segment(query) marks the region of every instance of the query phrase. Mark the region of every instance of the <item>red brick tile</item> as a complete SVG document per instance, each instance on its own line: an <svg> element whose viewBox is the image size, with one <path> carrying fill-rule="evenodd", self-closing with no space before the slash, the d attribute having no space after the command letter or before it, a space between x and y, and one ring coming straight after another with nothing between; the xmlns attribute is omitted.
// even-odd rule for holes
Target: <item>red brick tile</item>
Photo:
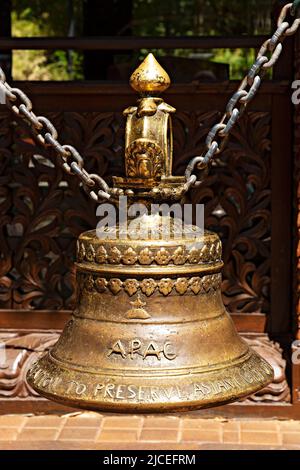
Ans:
<svg viewBox="0 0 300 470"><path fill-rule="evenodd" d="M280 440L279 433L266 431L242 431L241 434L241 443L244 444L254 444L263 446L266 445L279 445L281 444Z"/></svg>
<svg viewBox="0 0 300 470"><path fill-rule="evenodd" d="M300 433L296 432L284 432L282 435L282 441L283 445L296 445L300 446Z"/></svg>
<svg viewBox="0 0 300 470"><path fill-rule="evenodd" d="M154 416L152 417L146 417L143 424L143 429L152 428L157 428L172 429L177 428L175 429L179 429L180 419L176 417L164 417Z"/></svg>
<svg viewBox="0 0 300 470"><path fill-rule="evenodd" d="M8 428L6 429L0 428L0 441L8 441L17 439L18 431L16 428Z"/></svg>
<svg viewBox="0 0 300 470"><path fill-rule="evenodd" d="M186 418L188 419L183 419L182 428L185 429L198 429L202 430L219 431L222 429L222 423L220 420L204 419L190 419Z"/></svg>
<svg viewBox="0 0 300 470"><path fill-rule="evenodd" d="M181 440L184 441L192 441L205 442L209 442L220 443L221 441L221 432L216 430L209 430L207 431L199 429L185 429L187 430L183 430Z"/></svg>
<svg viewBox="0 0 300 470"><path fill-rule="evenodd" d="M238 444L239 442L239 432L237 431L224 431L223 434L223 443L233 443Z"/></svg>
<svg viewBox="0 0 300 470"><path fill-rule="evenodd" d="M138 432L130 429L126 430L125 429L121 430L107 429L101 431L99 436L97 439L98 443L100 441L114 442L112 443L134 442L137 441L138 437Z"/></svg>
<svg viewBox="0 0 300 470"><path fill-rule="evenodd" d="M300 421L288 420L286 421L279 421L279 426L283 433L284 432L300 432Z"/></svg>
<svg viewBox="0 0 300 470"><path fill-rule="evenodd" d="M14 427L18 428L22 426L25 422L27 419L27 417L23 415L1 415L0 418L0 428L3 427L5 428L10 427Z"/></svg>
<svg viewBox="0 0 300 470"><path fill-rule="evenodd" d="M142 423L142 417L128 416L129 415L122 417L107 417L103 419L103 429L138 429L141 427Z"/></svg>
<svg viewBox="0 0 300 470"><path fill-rule="evenodd" d="M102 421L102 417L100 416L77 416L73 417L70 417L66 420L65 427L91 427L98 428L100 425Z"/></svg>
<svg viewBox="0 0 300 470"><path fill-rule="evenodd" d="M227 421L222 423L223 431L230 432L239 432L240 428L240 422L238 421Z"/></svg>
<svg viewBox="0 0 300 470"><path fill-rule="evenodd" d="M177 442L178 440L178 431L173 429L161 429L163 428L155 429L151 429L147 428L149 429L142 430L139 440L140 441L145 441L166 442Z"/></svg>
<svg viewBox="0 0 300 470"><path fill-rule="evenodd" d="M25 427L36 428L57 428L61 426L62 426L66 419L60 416L42 415L40 416L36 416L28 417L27 421L26 422Z"/></svg>
<svg viewBox="0 0 300 470"><path fill-rule="evenodd" d="M82 419L86 418L90 418L99 419L104 417L103 414L97 411L83 411L81 412L76 414L76 416L74 413L74 416L70 415L67 416L69 417L84 418Z"/></svg>
<svg viewBox="0 0 300 470"><path fill-rule="evenodd" d="M58 429L52 428L29 428L27 427L21 431L18 437L18 440L29 440L33 441L42 440L55 440L58 434Z"/></svg>
<svg viewBox="0 0 300 470"><path fill-rule="evenodd" d="M81 427L67 427L62 430L59 435L57 439L60 440L81 440L94 441L98 433L98 429L94 427L95 428Z"/></svg>
<svg viewBox="0 0 300 470"><path fill-rule="evenodd" d="M42 415L38 416L12 415L0 416L0 450L10 445L17 445L20 439L20 446L26 446L30 448L42 446L48 448L61 442L60 446L92 446L104 448L108 442L115 448L133 448L140 446L157 446L161 449L165 447L164 442L170 446L185 446L191 448L232 448L272 448L283 445L287 448L300 448L300 421L287 420L237 419L223 420L219 419L187 418L167 415L163 416L149 415L145 416L129 415L101 415L97 413L84 413L74 416L66 416Z"/></svg>
<svg viewBox="0 0 300 470"><path fill-rule="evenodd" d="M279 430L277 421L265 420L249 420L241 422L241 429L244 431L257 431L272 432L276 432Z"/></svg>

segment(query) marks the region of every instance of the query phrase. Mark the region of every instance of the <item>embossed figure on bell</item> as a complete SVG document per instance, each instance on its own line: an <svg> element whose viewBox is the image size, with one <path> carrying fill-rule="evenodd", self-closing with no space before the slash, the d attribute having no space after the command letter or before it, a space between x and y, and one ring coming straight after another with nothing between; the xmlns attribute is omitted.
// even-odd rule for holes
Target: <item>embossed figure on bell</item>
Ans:
<svg viewBox="0 0 300 470"><path fill-rule="evenodd" d="M226 312L221 295L222 245L216 233L205 231L194 238L185 236L178 228L182 221L167 215L141 215L140 222L145 227L151 227L151 233L146 230L136 238L134 230L120 223L116 228L117 237L108 229L104 239L98 237L95 229L80 235L77 246L77 305L57 344L29 370L27 378L30 385L43 396L70 406L110 411L157 412L196 409L231 402L256 392L273 380L273 371L269 364L250 348L237 333L230 315ZM185 177L172 177L172 137L171 114L176 111L159 96L170 84L170 79L151 53L133 74L130 80L131 86L142 95L136 105L126 109L125 177L113 177L116 193L126 193L130 202L149 202L179 201L187 190ZM170 236L165 236L163 226L166 221L170 226ZM196 227L188 226L189 233L197 232ZM128 237L118 236L125 231Z"/></svg>

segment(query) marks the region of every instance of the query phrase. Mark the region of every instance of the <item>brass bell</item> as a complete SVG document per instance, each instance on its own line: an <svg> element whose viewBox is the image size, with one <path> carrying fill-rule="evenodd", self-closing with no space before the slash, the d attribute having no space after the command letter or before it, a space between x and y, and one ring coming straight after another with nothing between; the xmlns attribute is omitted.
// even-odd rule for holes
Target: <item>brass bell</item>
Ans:
<svg viewBox="0 0 300 470"><path fill-rule="evenodd" d="M116 227L104 228L101 238L95 229L79 236L77 252L77 304L72 317L54 348L32 366L27 375L28 383L41 395L67 405L100 410L142 412L157 412L195 409L231 402L256 392L273 380L273 369L240 338L222 302L221 293L222 246L217 234L206 231L199 233L197 227L190 225L182 233L182 220L169 215L145 213L127 222L119 220ZM171 114L176 110L157 96L169 86L170 79L151 53L133 74L130 81L132 87L142 95L136 106L126 109L125 177L114 177L115 203L121 194L128 197L129 206L137 202L148 208L152 202L161 203L180 200L186 191L186 178L172 176L172 141ZM164 229L167 225L170 229L167 235Z"/></svg>

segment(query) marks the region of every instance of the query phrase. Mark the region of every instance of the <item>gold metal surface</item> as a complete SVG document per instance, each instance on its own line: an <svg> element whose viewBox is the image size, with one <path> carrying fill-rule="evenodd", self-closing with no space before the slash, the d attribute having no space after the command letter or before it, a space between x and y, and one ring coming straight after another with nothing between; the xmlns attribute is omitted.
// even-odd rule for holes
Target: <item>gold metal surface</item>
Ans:
<svg viewBox="0 0 300 470"><path fill-rule="evenodd" d="M184 235L180 232L181 220L159 215L143 215L139 220L140 225L152 230L136 238L133 230L122 224L118 225L116 234L108 229L105 240L98 238L95 231L84 232L79 238L77 249L77 305L72 317L54 348L30 368L27 377L29 384L42 395L65 404L86 408L115 411L154 412L200 408L233 401L259 390L273 379L273 369L240 338L222 302L221 291L222 247L218 236L210 231L199 234L193 239L187 235L196 233L196 227L188 226ZM125 150L126 178L114 178L115 188L137 191L134 201L178 199L183 185L182 179L171 176L172 154L170 113L176 111L155 95L169 85L168 77L151 54L130 78L132 86L147 97L140 98L137 106L126 109L127 118ZM166 221L171 228L169 237L164 235L163 228Z"/></svg>
<svg viewBox="0 0 300 470"><path fill-rule="evenodd" d="M169 87L171 83L170 78L166 71L160 65L152 53L150 53L140 65L133 73L130 78L130 84L134 90L141 94L146 95L150 95L152 96L163 92Z"/></svg>
<svg viewBox="0 0 300 470"><path fill-rule="evenodd" d="M173 153L173 141L171 116L176 110L156 95L166 89L170 84L169 76L162 68L152 54L149 54L144 61L132 75L130 81L131 86L142 94L136 106L131 106L124 110L124 114L127 118L125 136L125 177L113 177L115 187L135 191L135 198L153 200L179 200L186 191L185 178L172 176Z"/></svg>

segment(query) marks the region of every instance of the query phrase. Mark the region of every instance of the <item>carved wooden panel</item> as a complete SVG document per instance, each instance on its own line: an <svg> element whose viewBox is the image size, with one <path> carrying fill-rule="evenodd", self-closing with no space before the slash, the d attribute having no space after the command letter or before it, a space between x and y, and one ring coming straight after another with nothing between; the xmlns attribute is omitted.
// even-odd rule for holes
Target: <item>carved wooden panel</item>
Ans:
<svg viewBox="0 0 300 470"><path fill-rule="evenodd" d="M27 383L26 376L27 371L33 362L37 360L41 355L45 351L55 344L58 337L58 333L48 332L31 332L23 333L15 331L0 332L0 397L5 398L26 398L30 396L39 396Z"/></svg>
<svg viewBox="0 0 300 470"><path fill-rule="evenodd" d="M266 334L244 334L243 337L248 344L272 366L274 373L274 379L270 384L250 397L246 398L243 402L248 403L254 402L257 403L265 402L263 403L289 403L291 399L291 395L286 376L286 361L283 356L283 350L277 342L271 341Z"/></svg>
<svg viewBox="0 0 300 470"><path fill-rule="evenodd" d="M229 311L256 312L268 313L270 308L270 237L271 233L270 182L271 149L270 136L270 114L265 112L252 112L245 115L241 122L234 130L226 148L214 165L201 187L192 193L193 203L204 203L206 227L218 233L223 242L223 258L225 265L223 272L223 300ZM179 115L175 123L175 151L178 157L175 161L175 169L183 168L187 159L201 152L208 128L218 119L215 112L205 114ZM188 128L188 133L183 132Z"/></svg>
<svg viewBox="0 0 300 470"><path fill-rule="evenodd" d="M71 308L74 302L74 271L75 239L82 231L96 227L95 204L86 196L75 177L65 175L55 164L55 157L50 148L46 150L35 141L25 123L13 121L9 112L0 110L0 199L1 213L0 236L0 308L26 309L30 308L53 309ZM224 301L230 311L269 313L270 306L270 176L271 155L270 136L270 112L249 112L235 129L221 160L217 161L201 188L192 191L192 202L205 203L206 226L219 233L223 242L223 256L225 263L223 287ZM121 114L109 112L58 112L48 114L58 130L62 141L73 144L84 155L87 169L102 176L122 173L123 159L124 120ZM175 155L174 172L181 175L188 160L201 152L208 131L219 117L217 111L203 112L177 112L174 121L174 151Z"/></svg>

